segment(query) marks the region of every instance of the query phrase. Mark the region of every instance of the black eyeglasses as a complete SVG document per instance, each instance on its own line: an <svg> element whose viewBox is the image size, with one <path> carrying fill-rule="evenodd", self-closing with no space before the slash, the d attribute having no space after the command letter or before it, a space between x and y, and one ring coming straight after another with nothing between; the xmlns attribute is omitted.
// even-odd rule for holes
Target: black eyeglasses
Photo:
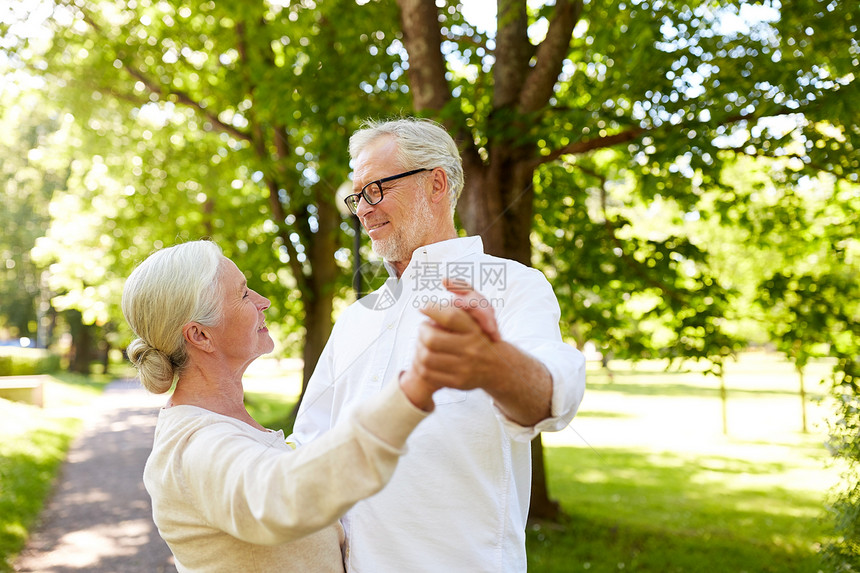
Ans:
<svg viewBox="0 0 860 573"><path fill-rule="evenodd" d="M431 171L433 169L421 168L376 180L365 185L360 192L345 197L344 202L352 213L356 214L360 200L362 196L369 205L374 205L383 200L383 191L382 184L388 182L416 174L425 171Z"/></svg>

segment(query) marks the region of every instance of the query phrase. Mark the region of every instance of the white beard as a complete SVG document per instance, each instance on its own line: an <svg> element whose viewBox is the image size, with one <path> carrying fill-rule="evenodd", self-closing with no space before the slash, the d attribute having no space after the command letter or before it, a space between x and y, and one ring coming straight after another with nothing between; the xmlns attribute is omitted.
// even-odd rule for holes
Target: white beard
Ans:
<svg viewBox="0 0 860 573"><path fill-rule="evenodd" d="M423 244L434 223L430 203L425 193L419 192L418 197L408 219L400 222L397 231L382 239L372 240L372 247L375 253L388 262L400 262L410 260L413 252Z"/></svg>

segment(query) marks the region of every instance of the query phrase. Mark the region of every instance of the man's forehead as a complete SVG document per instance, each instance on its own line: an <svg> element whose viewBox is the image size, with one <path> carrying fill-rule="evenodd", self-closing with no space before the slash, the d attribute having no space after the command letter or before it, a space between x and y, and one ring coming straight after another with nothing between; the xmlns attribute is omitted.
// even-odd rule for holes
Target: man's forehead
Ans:
<svg viewBox="0 0 860 573"><path fill-rule="evenodd" d="M383 177L387 174L382 171L396 169L398 167L395 163L396 145L396 141L393 136L387 135L383 135L369 143L361 152L355 160L353 176L356 181L367 179L367 181Z"/></svg>

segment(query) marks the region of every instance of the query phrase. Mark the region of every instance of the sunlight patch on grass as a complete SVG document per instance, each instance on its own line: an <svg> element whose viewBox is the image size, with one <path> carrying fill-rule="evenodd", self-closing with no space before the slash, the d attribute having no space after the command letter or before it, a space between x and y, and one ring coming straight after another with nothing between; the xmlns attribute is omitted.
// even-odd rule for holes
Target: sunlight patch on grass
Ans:
<svg viewBox="0 0 860 573"><path fill-rule="evenodd" d="M297 401L302 389L302 369L296 369L296 365L290 361L280 361L272 359L258 359L249 367L243 378L243 386L246 392L255 393L265 393L275 395L280 395L292 401Z"/></svg>
<svg viewBox="0 0 860 573"><path fill-rule="evenodd" d="M32 411L34 407L21 403L0 399L0 435L4 441L8 440L10 441L21 435L31 431L39 425L39 418L33 415Z"/></svg>

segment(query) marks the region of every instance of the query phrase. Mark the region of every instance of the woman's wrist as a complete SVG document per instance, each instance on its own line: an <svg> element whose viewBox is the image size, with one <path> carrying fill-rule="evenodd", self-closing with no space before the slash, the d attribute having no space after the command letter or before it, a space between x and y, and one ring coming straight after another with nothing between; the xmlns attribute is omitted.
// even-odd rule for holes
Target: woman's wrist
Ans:
<svg viewBox="0 0 860 573"><path fill-rule="evenodd" d="M432 412L435 406L433 399L433 394L436 388L433 388L425 382L410 369L409 371L401 371L399 378L399 384L404 393L413 405L422 410L428 412Z"/></svg>

